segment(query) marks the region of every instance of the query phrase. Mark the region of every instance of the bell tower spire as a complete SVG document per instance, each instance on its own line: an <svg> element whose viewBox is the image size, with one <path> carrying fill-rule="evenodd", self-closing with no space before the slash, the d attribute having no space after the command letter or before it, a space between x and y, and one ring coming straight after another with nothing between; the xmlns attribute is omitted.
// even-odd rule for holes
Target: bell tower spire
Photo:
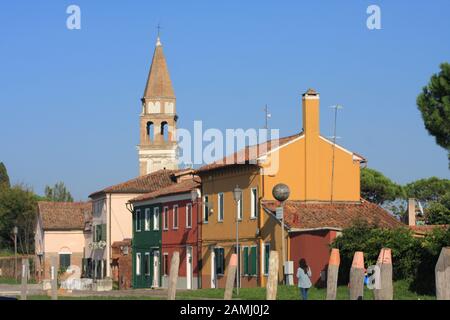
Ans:
<svg viewBox="0 0 450 320"><path fill-rule="evenodd" d="M140 117L140 143L138 147L140 175L144 175L160 169L177 169L178 163L176 152L177 147L176 136L176 124L177 120L176 109L176 99L169 73L160 38L158 24L158 35L151 65L142 99L142 111Z"/></svg>

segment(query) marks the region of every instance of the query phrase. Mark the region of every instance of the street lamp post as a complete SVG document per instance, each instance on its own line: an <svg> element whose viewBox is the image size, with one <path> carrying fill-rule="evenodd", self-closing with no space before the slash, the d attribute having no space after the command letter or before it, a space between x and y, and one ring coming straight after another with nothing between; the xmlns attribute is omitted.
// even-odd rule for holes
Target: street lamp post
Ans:
<svg viewBox="0 0 450 320"><path fill-rule="evenodd" d="M238 264L236 276L236 289L237 295L239 295L240 279L240 266L239 243L239 225L240 207L241 203L240 203L242 196L242 190L237 184L233 192L234 199L236 203L236 252L238 259Z"/></svg>
<svg viewBox="0 0 450 320"><path fill-rule="evenodd" d="M285 247L284 224L284 202L289 198L290 192L289 188L286 184L280 183L273 187L272 192L273 197L280 202L281 220L281 230L282 246L282 250L283 272L283 278L284 284L286 281L285 277L286 259Z"/></svg>
<svg viewBox="0 0 450 320"><path fill-rule="evenodd" d="M18 227L16 226L13 227L14 243L15 260L14 267L14 276L17 281L17 243Z"/></svg>

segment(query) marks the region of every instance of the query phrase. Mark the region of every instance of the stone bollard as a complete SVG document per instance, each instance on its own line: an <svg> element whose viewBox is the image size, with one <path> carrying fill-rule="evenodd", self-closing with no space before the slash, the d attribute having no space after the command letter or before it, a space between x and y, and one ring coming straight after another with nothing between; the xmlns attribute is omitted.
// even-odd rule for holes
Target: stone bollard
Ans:
<svg viewBox="0 0 450 320"><path fill-rule="evenodd" d="M435 274L436 296L436 300L450 300L450 247L442 247L438 260L435 267Z"/></svg>
<svg viewBox="0 0 450 320"><path fill-rule="evenodd" d="M340 258L339 249L337 249L333 248L331 252L328 265L327 276L327 291L326 300L335 300L336 298L337 290L338 274L340 262Z"/></svg>
<svg viewBox="0 0 450 320"><path fill-rule="evenodd" d="M232 253L227 273L226 287L225 289L224 300L231 300L233 291L234 283L236 278L237 264L238 262L237 255Z"/></svg>
<svg viewBox="0 0 450 320"><path fill-rule="evenodd" d="M51 300L58 300L57 285L57 276L58 278L57 269L57 260L55 256L54 255L51 259L50 280L51 278Z"/></svg>
<svg viewBox="0 0 450 320"><path fill-rule="evenodd" d="M28 258L22 258L22 268L21 287L21 300L27 300L27 288L28 280L29 266L29 262Z"/></svg>
<svg viewBox="0 0 450 320"><path fill-rule="evenodd" d="M269 274L266 286L266 300L276 300L277 295L278 275L279 262L278 253L277 251L272 251L270 252L269 263Z"/></svg>
<svg viewBox="0 0 450 320"><path fill-rule="evenodd" d="M172 256L171 264L170 269L168 292L168 300L175 300L176 296L177 281L179 268L179 252L175 251Z"/></svg>
<svg viewBox="0 0 450 320"><path fill-rule="evenodd" d="M380 277L379 276L380 281L379 288L375 287L374 294L375 300L393 300L393 271L392 260L391 249L387 248L382 248L379 255L376 265L379 267Z"/></svg>
<svg viewBox="0 0 450 320"><path fill-rule="evenodd" d="M350 300L363 300L364 284L364 257L362 251L355 252L352 264L350 271L350 282L349 284Z"/></svg>

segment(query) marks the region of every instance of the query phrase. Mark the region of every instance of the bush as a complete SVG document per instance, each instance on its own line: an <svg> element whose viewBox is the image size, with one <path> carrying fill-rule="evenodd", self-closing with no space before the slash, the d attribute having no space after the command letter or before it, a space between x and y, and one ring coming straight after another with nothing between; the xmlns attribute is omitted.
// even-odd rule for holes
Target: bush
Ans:
<svg viewBox="0 0 450 320"><path fill-rule="evenodd" d="M418 239L414 238L411 231L407 228L389 229L383 229L358 220L352 227L343 230L342 235L334 240L332 247L340 249L341 263L339 277L341 285L349 282L349 271L351 267L353 256L356 251L364 252L365 266L375 265L380 251L383 247L392 249L392 258L394 266L393 271L394 280L408 279L412 279L416 272L420 257L419 253L420 243Z"/></svg>
<svg viewBox="0 0 450 320"><path fill-rule="evenodd" d="M450 246L450 228L435 228L434 230L423 238L419 250L419 257L420 255L419 263L411 284L411 290L423 294L435 294L435 266L439 257L442 247Z"/></svg>
<svg viewBox="0 0 450 320"><path fill-rule="evenodd" d="M396 229L384 229L359 221L352 226L343 230L342 235L334 240L331 247L340 249L341 261L341 265L339 269L339 284L347 284L349 280L349 271L351 267L353 256L356 251L364 251L365 267L375 264L379 254L380 250L384 247L392 249L393 271L393 275L394 281L403 280L407 280L410 285L410 289L421 294L434 294L435 290L435 276L434 269L442 247L450 246L450 228L437 228L423 238L415 238L412 233L408 228L403 227Z"/></svg>

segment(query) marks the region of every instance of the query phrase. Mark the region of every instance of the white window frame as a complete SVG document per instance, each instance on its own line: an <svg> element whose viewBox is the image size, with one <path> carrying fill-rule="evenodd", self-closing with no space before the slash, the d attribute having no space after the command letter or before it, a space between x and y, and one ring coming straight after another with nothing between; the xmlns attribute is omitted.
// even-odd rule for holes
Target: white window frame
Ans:
<svg viewBox="0 0 450 320"><path fill-rule="evenodd" d="M146 269L145 271L144 269L144 275L149 276L150 276L151 272L151 265L150 256L150 252L145 252L144 255L146 264L147 262L148 264L148 274ZM144 262L144 266L146 265Z"/></svg>
<svg viewBox="0 0 450 320"><path fill-rule="evenodd" d="M224 210L223 206L224 202L224 193L220 192L222 193L218 193L217 199L218 205L218 213L217 218L218 222L223 222L224 218ZM222 216L221 218L221 214L222 212ZM221 203L221 201L222 202L222 206ZM222 198L222 201L221 200Z"/></svg>
<svg viewBox="0 0 450 320"><path fill-rule="evenodd" d="M163 209L163 230L168 230L169 228L169 207L165 206Z"/></svg>
<svg viewBox="0 0 450 320"><path fill-rule="evenodd" d="M257 208L258 190L257 188L251 188L251 209L250 219L256 219L258 216Z"/></svg>
<svg viewBox="0 0 450 320"><path fill-rule="evenodd" d="M141 210L139 209L136 210L135 224L135 228L136 232L140 232L141 230Z"/></svg>
<svg viewBox="0 0 450 320"><path fill-rule="evenodd" d="M139 252L136 253L135 264L135 269L136 275L141 275L141 253Z"/></svg>
<svg viewBox="0 0 450 320"><path fill-rule="evenodd" d="M178 212L179 206L177 205L173 205L173 229L176 230L179 228L179 210ZM176 225L175 226L175 221L178 224ZM176 218L175 220L175 216L176 214Z"/></svg>
<svg viewBox="0 0 450 320"><path fill-rule="evenodd" d="M192 228L192 203L188 203L187 205L186 203L186 228ZM187 223L190 221L190 224ZM190 215L190 220L189 218Z"/></svg>
<svg viewBox="0 0 450 320"><path fill-rule="evenodd" d="M144 231L150 231L150 210L151 209L147 208L146 207L145 212L144 227Z"/></svg>
<svg viewBox="0 0 450 320"><path fill-rule="evenodd" d="M159 207L154 207L153 210L153 229L154 231L158 231L160 227L159 224L159 215L160 217Z"/></svg>
<svg viewBox="0 0 450 320"><path fill-rule="evenodd" d="M207 224L209 220L209 212L208 205L207 205L209 202L209 195L204 195L203 198L203 215L202 219L204 224ZM208 199L208 201L205 200ZM206 217L207 219L204 218Z"/></svg>

